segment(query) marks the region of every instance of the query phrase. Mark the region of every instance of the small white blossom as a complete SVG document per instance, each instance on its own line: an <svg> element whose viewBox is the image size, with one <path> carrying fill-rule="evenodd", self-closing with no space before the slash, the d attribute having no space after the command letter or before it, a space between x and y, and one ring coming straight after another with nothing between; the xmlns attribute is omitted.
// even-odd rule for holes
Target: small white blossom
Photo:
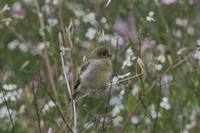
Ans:
<svg viewBox="0 0 200 133"><path fill-rule="evenodd" d="M12 50L17 48L20 43L18 40L14 40L8 43L8 49Z"/></svg>
<svg viewBox="0 0 200 133"><path fill-rule="evenodd" d="M148 16L146 18L147 21L152 22L152 21L155 22L155 19L153 18L154 16L154 12L152 11L151 10L148 14Z"/></svg>
<svg viewBox="0 0 200 133"><path fill-rule="evenodd" d="M61 0L53 0L53 5L58 5L60 1Z"/></svg>
<svg viewBox="0 0 200 133"><path fill-rule="evenodd" d="M9 8L8 4L5 4L2 10L0 11L3 12L10 10L10 6Z"/></svg>
<svg viewBox="0 0 200 133"><path fill-rule="evenodd" d="M162 54L157 57L157 61L162 62L160 63L165 63L166 59L164 55Z"/></svg>
<svg viewBox="0 0 200 133"><path fill-rule="evenodd" d="M97 30L93 28L89 28L86 34L85 33L85 37L89 39L90 40L94 39L97 32Z"/></svg>
<svg viewBox="0 0 200 133"><path fill-rule="evenodd" d="M160 107L161 107L166 110L169 110L171 107L167 97L163 97L162 100L161 104L160 102Z"/></svg>
<svg viewBox="0 0 200 133"><path fill-rule="evenodd" d="M3 87L4 90L11 91L16 89L17 87L17 85L15 84L4 84Z"/></svg>
<svg viewBox="0 0 200 133"><path fill-rule="evenodd" d="M50 18L48 19L47 20L47 21L50 27L53 27L57 25L58 24L58 20L55 18Z"/></svg>
<svg viewBox="0 0 200 133"><path fill-rule="evenodd" d="M41 42L37 44L37 48L40 52L41 51L46 48L48 48L50 46L50 42L46 41L48 42Z"/></svg>
<svg viewBox="0 0 200 133"><path fill-rule="evenodd" d="M123 63L122 67L120 68L124 69L125 67L129 67L133 65L133 60L134 60L137 58L133 55L135 54L134 53L131 48L128 48L126 52L126 59ZM135 57L134 59L133 57L134 57Z"/></svg>
<svg viewBox="0 0 200 133"><path fill-rule="evenodd" d="M136 85L135 84L131 92L131 94L134 96L138 96L138 95L140 91L139 87Z"/></svg>
<svg viewBox="0 0 200 133"><path fill-rule="evenodd" d="M194 27L190 26L187 28L187 33L190 35L194 35L195 31Z"/></svg>
<svg viewBox="0 0 200 133"><path fill-rule="evenodd" d="M162 116L161 115L159 112L156 112L155 107L155 105L152 105L149 107L150 113L153 119L157 118L158 116L158 118Z"/></svg>
<svg viewBox="0 0 200 133"><path fill-rule="evenodd" d="M176 20L176 24L179 26L183 26L183 27L187 26L188 22L188 20L186 19L177 18Z"/></svg>
<svg viewBox="0 0 200 133"><path fill-rule="evenodd" d="M114 106L122 104L121 99L119 97L115 96L111 98L109 104L112 106Z"/></svg>
<svg viewBox="0 0 200 133"><path fill-rule="evenodd" d="M162 69L162 65L160 64L155 64L155 70L160 71Z"/></svg>
<svg viewBox="0 0 200 133"><path fill-rule="evenodd" d="M200 61L200 50L196 50L194 54L193 53L193 58L199 61Z"/></svg>
<svg viewBox="0 0 200 133"><path fill-rule="evenodd" d="M117 116L117 117L113 119L113 122L114 126L118 126L123 120L123 117L121 116Z"/></svg>
<svg viewBox="0 0 200 133"><path fill-rule="evenodd" d="M197 40L197 45L200 46L200 40Z"/></svg>
<svg viewBox="0 0 200 133"><path fill-rule="evenodd" d="M83 22L86 23L90 23L92 25L96 25L97 23L96 19L95 14L94 12L90 12L90 13L84 16L83 17Z"/></svg>
<svg viewBox="0 0 200 133"><path fill-rule="evenodd" d="M81 25L80 24L80 20L79 19L75 19L74 21L74 25L77 26Z"/></svg>
<svg viewBox="0 0 200 133"><path fill-rule="evenodd" d="M55 105L56 104L52 101L50 101L46 104L45 104L43 109L42 110L43 114L44 113L49 110L49 109L54 107Z"/></svg>
<svg viewBox="0 0 200 133"><path fill-rule="evenodd" d="M179 30L175 31L174 29L173 34L174 36L178 38L181 38L182 36L182 32Z"/></svg>
<svg viewBox="0 0 200 133"><path fill-rule="evenodd" d="M120 36L114 36L110 38L111 40L111 44L116 47L117 45L120 46L124 44L124 39Z"/></svg>
<svg viewBox="0 0 200 133"><path fill-rule="evenodd" d="M9 118L9 113L10 112L12 119L14 119L15 121L17 113L15 110L9 109L9 112L8 111L7 107L5 106L4 106L0 108L0 118Z"/></svg>
<svg viewBox="0 0 200 133"><path fill-rule="evenodd" d="M112 83L116 83L118 80L118 78L117 77L113 77L112 82Z"/></svg>
<svg viewBox="0 0 200 133"><path fill-rule="evenodd" d="M29 49L28 44L22 43L19 44L19 49L23 52L28 52Z"/></svg>
<svg viewBox="0 0 200 133"><path fill-rule="evenodd" d="M131 118L131 122L134 124L138 124L140 121L139 117L135 116L132 116Z"/></svg>
<svg viewBox="0 0 200 133"><path fill-rule="evenodd" d="M114 116L118 115L121 111L122 109L123 111L124 107L123 105L116 105L118 106L114 106L112 112L112 116Z"/></svg>

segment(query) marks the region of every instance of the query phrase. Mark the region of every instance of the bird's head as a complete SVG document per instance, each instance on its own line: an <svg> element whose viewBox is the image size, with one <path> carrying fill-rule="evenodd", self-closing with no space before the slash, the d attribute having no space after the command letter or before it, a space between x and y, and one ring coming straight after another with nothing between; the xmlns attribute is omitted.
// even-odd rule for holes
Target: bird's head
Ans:
<svg viewBox="0 0 200 133"><path fill-rule="evenodd" d="M111 55L109 51L106 47L99 47L95 49L93 54L95 54L93 56L97 58L111 58Z"/></svg>

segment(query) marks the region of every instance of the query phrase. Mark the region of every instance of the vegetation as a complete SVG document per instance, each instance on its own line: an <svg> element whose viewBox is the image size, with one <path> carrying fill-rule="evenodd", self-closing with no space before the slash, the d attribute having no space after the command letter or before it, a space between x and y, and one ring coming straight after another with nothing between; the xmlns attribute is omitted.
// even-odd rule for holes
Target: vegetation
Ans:
<svg viewBox="0 0 200 133"><path fill-rule="evenodd" d="M158 133L163 132L172 133L198 133L200 129L200 36L200 5L198 0L103 0L17 0L13 1L9 0L0 0L0 99L0 133L25 133L46 132L50 133L71 132L109 132L130 133L135 132ZM70 98L72 89L76 82L80 67L87 55L96 47L102 45L108 47L112 53L113 69L113 76L111 80L111 85L107 87L108 91L103 96L93 97L86 96L78 101L74 101ZM71 107L74 102L77 108Z"/></svg>

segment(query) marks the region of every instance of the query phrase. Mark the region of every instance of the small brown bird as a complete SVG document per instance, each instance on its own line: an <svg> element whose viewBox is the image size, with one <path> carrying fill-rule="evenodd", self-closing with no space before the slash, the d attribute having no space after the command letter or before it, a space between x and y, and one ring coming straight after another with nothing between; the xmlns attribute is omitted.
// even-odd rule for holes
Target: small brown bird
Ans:
<svg viewBox="0 0 200 133"><path fill-rule="evenodd" d="M111 55L108 49L104 47L99 47L95 49L94 49L88 57L81 67L80 72L77 83L74 88L74 93L73 98L76 98L77 94L80 92L84 94L95 94L95 92L102 91L105 87L106 89L106 85L109 81L112 75L112 66Z"/></svg>

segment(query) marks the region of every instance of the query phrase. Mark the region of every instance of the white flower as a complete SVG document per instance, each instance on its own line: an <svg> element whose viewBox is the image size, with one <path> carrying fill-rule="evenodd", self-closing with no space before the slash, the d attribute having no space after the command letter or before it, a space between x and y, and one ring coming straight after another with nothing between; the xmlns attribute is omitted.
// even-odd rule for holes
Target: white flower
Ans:
<svg viewBox="0 0 200 133"><path fill-rule="evenodd" d="M176 20L176 24L180 26L184 26L183 27L187 26L188 22L188 20L186 19L177 18Z"/></svg>
<svg viewBox="0 0 200 133"><path fill-rule="evenodd" d="M147 21L152 22L152 21L155 22L155 19L153 18L154 14L153 10L152 12L151 10L148 14L148 16L146 18Z"/></svg>
<svg viewBox="0 0 200 133"><path fill-rule="evenodd" d="M166 110L168 110L172 107L170 105L167 97L163 97L162 100L161 104L160 102L160 107L161 107Z"/></svg>
<svg viewBox="0 0 200 133"><path fill-rule="evenodd" d="M137 58L134 56L134 53L131 48L128 48L126 52L126 59L123 63L122 67L120 68L124 69L125 67L129 67L133 65L133 62L131 62Z"/></svg>
<svg viewBox="0 0 200 133"><path fill-rule="evenodd" d="M61 0L53 0L53 5L58 5L60 1Z"/></svg>
<svg viewBox="0 0 200 133"><path fill-rule="evenodd" d="M19 49L23 52L28 52L29 48L28 49L28 44L22 43L19 44Z"/></svg>
<svg viewBox="0 0 200 133"><path fill-rule="evenodd" d="M160 63L165 63L166 59L164 55L162 54L157 57L157 61L162 62Z"/></svg>
<svg viewBox="0 0 200 133"><path fill-rule="evenodd" d="M51 108L55 106L55 103L53 101L49 101L46 105L45 103L43 110L42 108L42 112L44 113L50 109Z"/></svg>
<svg viewBox="0 0 200 133"><path fill-rule="evenodd" d="M2 10L0 11L3 12L10 10L10 6L9 8L8 4L5 4Z"/></svg>
<svg viewBox="0 0 200 133"><path fill-rule="evenodd" d="M131 93L133 96L138 96L140 90L138 86L136 85L135 84L132 90Z"/></svg>
<svg viewBox="0 0 200 133"><path fill-rule="evenodd" d="M116 105L118 106L114 106L112 112L112 116L114 116L118 115L121 111L122 109L123 111L124 107L123 105Z"/></svg>
<svg viewBox="0 0 200 133"><path fill-rule="evenodd" d="M200 46L200 40L197 40L197 45Z"/></svg>
<svg viewBox="0 0 200 133"><path fill-rule="evenodd" d="M105 24L107 21L108 20L104 17L102 17L100 21L101 21L101 23Z"/></svg>
<svg viewBox="0 0 200 133"><path fill-rule="evenodd" d="M139 117L135 116L132 116L131 118L131 122L134 124L138 124L140 121Z"/></svg>
<svg viewBox="0 0 200 133"><path fill-rule="evenodd" d="M190 35L194 35L195 31L194 27L190 26L187 28L187 33Z"/></svg>
<svg viewBox="0 0 200 133"><path fill-rule="evenodd" d="M113 77L112 82L115 83L119 80L118 79L117 77Z"/></svg>
<svg viewBox="0 0 200 133"><path fill-rule="evenodd" d="M15 121L17 113L15 110L9 109L9 112L8 111L7 107L5 106L4 106L0 108L0 118L9 118L9 113L10 112L12 119L14 119Z"/></svg>
<svg viewBox="0 0 200 133"><path fill-rule="evenodd" d="M152 105L149 107L150 113L153 119L158 118L156 117L161 117L161 114L158 112L156 112L155 107L155 105Z"/></svg>
<svg viewBox="0 0 200 133"><path fill-rule="evenodd" d="M15 84L4 84L3 87L4 90L11 91L16 89L17 87L17 85Z"/></svg>
<svg viewBox="0 0 200 133"><path fill-rule="evenodd" d="M200 50L196 50L194 54L193 53L193 58L198 60L199 62L200 60Z"/></svg>
<svg viewBox="0 0 200 133"><path fill-rule="evenodd" d="M21 43L17 40L14 40L8 43L8 49L12 50L17 48L17 46Z"/></svg>
<svg viewBox="0 0 200 133"><path fill-rule="evenodd" d="M47 42L41 42L37 44L37 48L40 52L41 51L46 48L50 46L50 44L47 40Z"/></svg>
<svg viewBox="0 0 200 133"><path fill-rule="evenodd" d="M22 89L17 89L19 90L8 92L5 94L5 99L8 101L16 101L20 99L22 95L23 92Z"/></svg>
<svg viewBox="0 0 200 133"><path fill-rule="evenodd" d="M80 20L79 19L75 19L74 21L74 25L77 26L81 25L80 24Z"/></svg>
<svg viewBox="0 0 200 133"><path fill-rule="evenodd" d="M181 38L182 36L182 32L179 30L175 31L174 29L173 34L174 36L178 38Z"/></svg>
<svg viewBox="0 0 200 133"><path fill-rule="evenodd" d="M162 69L162 65L160 64L155 64L155 70L160 71Z"/></svg>
<svg viewBox="0 0 200 133"><path fill-rule="evenodd" d="M95 13L94 12L90 12L90 13L84 16L83 18L83 22L86 23L90 23L92 25L96 25L97 22L95 17Z"/></svg>
<svg viewBox="0 0 200 133"><path fill-rule="evenodd" d="M94 39L97 32L97 30L93 28L89 28L86 34L85 33L85 37L89 39L90 40Z"/></svg>
<svg viewBox="0 0 200 133"><path fill-rule="evenodd" d="M117 117L113 119L113 122L114 126L118 126L123 120L123 117L121 116L117 116Z"/></svg>
<svg viewBox="0 0 200 133"><path fill-rule="evenodd" d="M111 98L109 104L112 106L114 106L122 104L121 99L119 97L115 96Z"/></svg>
<svg viewBox="0 0 200 133"><path fill-rule="evenodd" d="M55 18L49 18L47 21L50 27L53 27L57 25L58 24L58 20Z"/></svg>
<svg viewBox="0 0 200 133"><path fill-rule="evenodd" d="M120 46L124 44L124 39L120 36L114 36L112 37L111 38L111 44L116 47L117 45Z"/></svg>

